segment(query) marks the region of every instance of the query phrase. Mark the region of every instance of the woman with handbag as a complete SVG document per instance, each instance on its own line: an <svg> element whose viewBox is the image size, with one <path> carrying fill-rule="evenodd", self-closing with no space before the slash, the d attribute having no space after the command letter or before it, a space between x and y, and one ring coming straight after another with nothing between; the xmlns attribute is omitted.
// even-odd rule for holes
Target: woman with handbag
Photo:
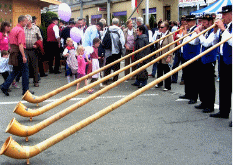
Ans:
<svg viewBox="0 0 233 165"><path fill-rule="evenodd" d="M163 60L158 61L157 70L157 76L158 78L169 72L173 62L173 53L170 54L162 59ZM169 34L170 32L169 30L169 26L168 22L164 22L160 25L159 30L160 34L161 32L161 37L163 37ZM174 41L172 34L171 36L167 37L159 42L158 45L159 48L161 48L169 44ZM171 77L170 77L165 80L165 88L163 89L164 91L171 90ZM172 45L165 49L164 49L155 56L158 57L171 50L174 48L174 45ZM162 86L163 86L163 81L154 87L158 88Z"/></svg>

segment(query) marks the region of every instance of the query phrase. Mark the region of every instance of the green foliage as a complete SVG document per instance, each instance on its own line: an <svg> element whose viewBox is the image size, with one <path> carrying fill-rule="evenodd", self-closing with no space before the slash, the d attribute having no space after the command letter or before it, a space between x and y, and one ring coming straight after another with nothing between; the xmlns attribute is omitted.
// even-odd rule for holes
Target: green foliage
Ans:
<svg viewBox="0 0 233 165"><path fill-rule="evenodd" d="M110 14L110 25L112 25L112 20L114 17L114 15L112 14Z"/></svg>
<svg viewBox="0 0 233 165"><path fill-rule="evenodd" d="M49 11L45 13L42 13L41 16L41 25L40 27L43 33L43 37L46 42L47 39L47 28L52 21L53 16L54 17L58 17L58 15L56 13Z"/></svg>
<svg viewBox="0 0 233 165"><path fill-rule="evenodd" d="M47 41L47 27L43 26L40 26L41 32L42 30L42 36L43 34L42 38L43 36L44 41Z"/></svg>
<svg viewBox="0 0 233 165"><path fill-rule="evenodd" d="M153 15L152 14L149 20L149 25L151 29L154 28L155 19Z"/></svg>
<svg viewBox="0 0 233 165"><path fill-rule="evenodd" d="M127 16L125 14L124 16L120 16L120 20L119 18L120 22L121 25L122 23L122 25L126 23L127 19Z"/></svg>
<svg viewBox="0 0 233 165"><path fill-rule="evenodd" d="M42 13L41 16L41 25L47 28L52 21L51 21L53 17L58 17L58 15L56 13L49 11L45 13Z"/></svg>

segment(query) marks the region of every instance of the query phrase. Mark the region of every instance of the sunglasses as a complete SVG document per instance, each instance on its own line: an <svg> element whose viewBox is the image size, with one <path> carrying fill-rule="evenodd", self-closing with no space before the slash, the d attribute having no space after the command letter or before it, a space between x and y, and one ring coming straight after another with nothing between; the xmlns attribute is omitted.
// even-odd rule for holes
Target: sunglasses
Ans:
<svg viewBox="0 0 233 165"><path fill-rule="evenodd" d="M162 29L166 27L160 27Z"/></svg>

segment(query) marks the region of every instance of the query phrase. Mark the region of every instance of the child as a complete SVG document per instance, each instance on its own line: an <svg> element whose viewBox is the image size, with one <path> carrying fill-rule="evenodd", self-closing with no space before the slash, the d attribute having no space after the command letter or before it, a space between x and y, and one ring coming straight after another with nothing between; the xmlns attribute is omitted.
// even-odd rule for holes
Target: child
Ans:
<svg viewBox="0 0 233 165"><path fill-rule="evenodd" d="M77 73L77 78L81 78L81 77L85 76L86 64L87 66L88 62L85 62L85 60L83 56L84 52L84 49L82 45L80 45L79 47L78 45L77 51L77 55L78 67L79 65ZM77 90L78 90L80 83L77 83ZM92 93L94 91L88 90L88 93ZM87 85L87 79L85 79L85 85Z"/></svg>
<svg viewBox="0 0 233 165"><path fill-rule="evenodd" d="M93 41L93 50L94 50L93 52L90 56L92 64L92 72L98 70L100 68L99 65L99 59L102 58L98 56L98 48L100 44L100 39L98 38L94 38ZM93 82L97 81L98 77L99 79L100 73L96 73L98 74L93 75L91 81L92 82Z"/></svg>
<svg viewBox="0 0 233 165"><path fill-rule="evenodd" d="M66 42L67 46L64 51L63 54L64 57L67 57L66 64L66 74L68 83L70 83L70 76L73 76L74 81L75 79L77 74L78 66L78 62L77 62L75 49L73 45L73 40L71 38L67 38Z"/></svg>
<svg viewBox="0 0 233 165"><path fill-rule="evenodd" d="M93 43L92 50L93 48L91 55L90 53L91 65L91 71L93 72L99 69L100 68L99 63L99 59L102 58L98 56L98 47L100 46L100 42L101 42L99 38L95 38L93 39ZM97 81L100 75L100 73L96 73L98 74L93 75L91 81L91 83ZM94 92L94 89L90 89L90 91Z"/></svg>
<svg viewBox="0 0 233 165"><path fill-rule="evenodd" d="M9 76L9 72L11 72L11 66L8 64L9 60L9 55L8 51L4 50L1 52L0 65L0 74L1 72L3 79L4 77L4 81L6 81L7 77Z"/></svg>

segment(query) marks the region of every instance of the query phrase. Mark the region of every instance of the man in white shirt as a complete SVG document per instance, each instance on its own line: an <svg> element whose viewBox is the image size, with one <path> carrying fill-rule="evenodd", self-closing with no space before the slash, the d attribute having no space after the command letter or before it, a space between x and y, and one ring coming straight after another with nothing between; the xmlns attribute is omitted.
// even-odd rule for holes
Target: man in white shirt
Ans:
<svg viewBox="0 0 233 165"><path fill-rule="evenodd" d="M172 21L171 24L171 28L172 26L171 31L172 32L173 32L177 30L178 29L177 22L176 21Z"/></svg>
<svg viewBox="0 0 233 165"><path fill-rule="evenodd" d="M201 103L200 105L196 106L194 107L198 109L203 109L203 113L209 113L214 111L215 95L215 81L214 77L215 69L216 58L218 50L217 48L216 48L198 60L200 61L198 69L199 75L198 82L197 84L199 92L199 96ZM201 52L205 51L216 44L219 41L215 39L214 34L214 29L212 29L199 36L201 47ZM204 14L202 18L201 17L203 23L194 30L197 34L213 25L213 21L216 17L216 15L214 14Z"/></svg>
<svg viewBox="0 0 233 165"><path fill-rule="evenodd" d="M220 46L220 69L219 96L219 104L220 102L219 108L219 112L214 114L210 114L210 117L221 118L228 118L231 110L232 81L232 38ZM216 37L220 40L222 41L232 36L232 5L230 5L222 7L222 20L217 20L215 23L220 30L217 34L217 28L215 28Z"/></svg>
<svg viewBox="0 0 233 165"><path fill-rule="evenodd" d="M47 52L46 53L49 57L49 72L52 73L58 74L62 72L59 71L60 63L60 42L59 27L57 26L58 22L58 18L57 17L53 17L52 19L52 23L48 26L47 31L47 43L46 48ZM55 58L55 66L53 70L53 66L54 56Z"/></svg>
<svg viewBox="0 0 233 165"><path fill-rule="evenodd" d="M184 74L185 90L185 94L184 96L180 96L180 98L184 98L189 99L191 100L187 103L190 104L194 104L197 102L198 94L198 90L196 85L197 83L198 76L197 72L198 66L198 61L196 61L184 68ZM183 56L184 60L187 61L193 58L199 54L200 52L200 44L199 39L198 37L191 41L187 44L183 46L183 50L181 48L181 51L183 51ZM193 15L188 15L187 17L186 15L187 26L186 24L183 33L183 35L189 34L189 33L193 32L196 27L196 17ZM197 36L197 34L196 32L184 38L183 43Z"/></svg>

